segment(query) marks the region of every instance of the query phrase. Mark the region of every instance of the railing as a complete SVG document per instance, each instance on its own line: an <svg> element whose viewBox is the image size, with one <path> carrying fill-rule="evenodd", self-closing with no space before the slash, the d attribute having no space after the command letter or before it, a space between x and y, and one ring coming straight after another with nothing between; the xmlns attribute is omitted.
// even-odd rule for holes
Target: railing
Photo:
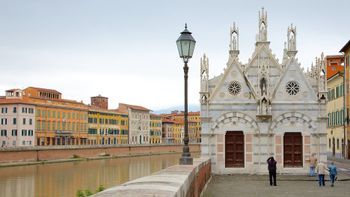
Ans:
<svg viewBox="0 0 350 197"><path fill-rule="evenodd" d="M120 196L127 197L144 196L148 196L191 197L196 197L200 196L202 192L209 180L211 176L211 163L209 158L195 158L193 164L194 165L175 165L160 171L149 176L144 177L125 183L121 185L110 188L102 192L95 194L94 197L99 197Z"/></svg>

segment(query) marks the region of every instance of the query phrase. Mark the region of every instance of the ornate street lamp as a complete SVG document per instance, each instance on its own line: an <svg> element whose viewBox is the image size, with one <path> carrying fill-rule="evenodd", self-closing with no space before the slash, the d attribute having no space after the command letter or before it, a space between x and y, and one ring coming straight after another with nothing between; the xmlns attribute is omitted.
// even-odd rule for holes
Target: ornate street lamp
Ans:
<svg viewBox="0 0 350 197"><path fill-rule="evenodd" d="M196 42L187 28L187 24L185 24L185 29L181 34L177 41L176 42L180 58L182 58L184 62L184 68L183 66L184 72L184 141L183 152L181 157L180 160L180 165L192 165L193 163L193 159L191 156L189 149L188 142L189 144L188 129L188 98L187 100L188 94L188 71L189 69L187 64L190 58L192 58Z"/></svg>

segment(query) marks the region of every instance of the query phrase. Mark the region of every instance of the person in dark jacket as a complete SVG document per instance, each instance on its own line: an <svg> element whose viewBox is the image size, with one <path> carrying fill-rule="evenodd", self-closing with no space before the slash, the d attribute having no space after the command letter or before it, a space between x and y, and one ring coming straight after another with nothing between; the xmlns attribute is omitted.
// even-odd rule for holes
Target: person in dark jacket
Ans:
<svg viewBox="0 0 350 197"><path fill-rule="evenodd" d="M277 163L274 158L275 157L269 157L267 160L268 165L269 177L270 182L270 186L272 186L272 183L275 187L276 185L276 167L277 169L276 165ZM273 178L273 183L272 181Z"/></svg>
<svg viewBox="0 0 350 197"><path fill-rule="evenodd" d="M337 175L337 169L334 163L335 162L330 162L332 163L328 166L329 172L331 183L331 187L335 186L334 185L335 179Z"/></svg>

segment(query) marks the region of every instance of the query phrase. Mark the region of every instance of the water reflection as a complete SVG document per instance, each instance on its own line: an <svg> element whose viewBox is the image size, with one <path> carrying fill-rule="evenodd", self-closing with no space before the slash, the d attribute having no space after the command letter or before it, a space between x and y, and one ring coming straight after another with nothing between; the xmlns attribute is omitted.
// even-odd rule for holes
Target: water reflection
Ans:
<svg viewBox="0 0 350 197"><path fill-rule="evenodd" d="M170 155L148 156L113 159L95 160L76 162L59 163L39 165L12 167L0 168L0 197L21 197L25 196L30 197L65 196L75 196L78 189L88 189L94 192L100 184L107 188L116 185L144 176L148 175L172 165L178 164L180 155Z"/></svg>

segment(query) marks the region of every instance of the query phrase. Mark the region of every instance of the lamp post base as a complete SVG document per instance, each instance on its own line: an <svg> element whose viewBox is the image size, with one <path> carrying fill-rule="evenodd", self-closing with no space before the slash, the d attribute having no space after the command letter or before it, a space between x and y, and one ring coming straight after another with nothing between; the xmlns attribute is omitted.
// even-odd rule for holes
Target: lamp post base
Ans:
<svg viewBox="0 0 350 197"><path fill-rule="evenodd" d="M191 157L186 157L182 156L180 159L180 165L193 165L193 158Z"/></svg>

